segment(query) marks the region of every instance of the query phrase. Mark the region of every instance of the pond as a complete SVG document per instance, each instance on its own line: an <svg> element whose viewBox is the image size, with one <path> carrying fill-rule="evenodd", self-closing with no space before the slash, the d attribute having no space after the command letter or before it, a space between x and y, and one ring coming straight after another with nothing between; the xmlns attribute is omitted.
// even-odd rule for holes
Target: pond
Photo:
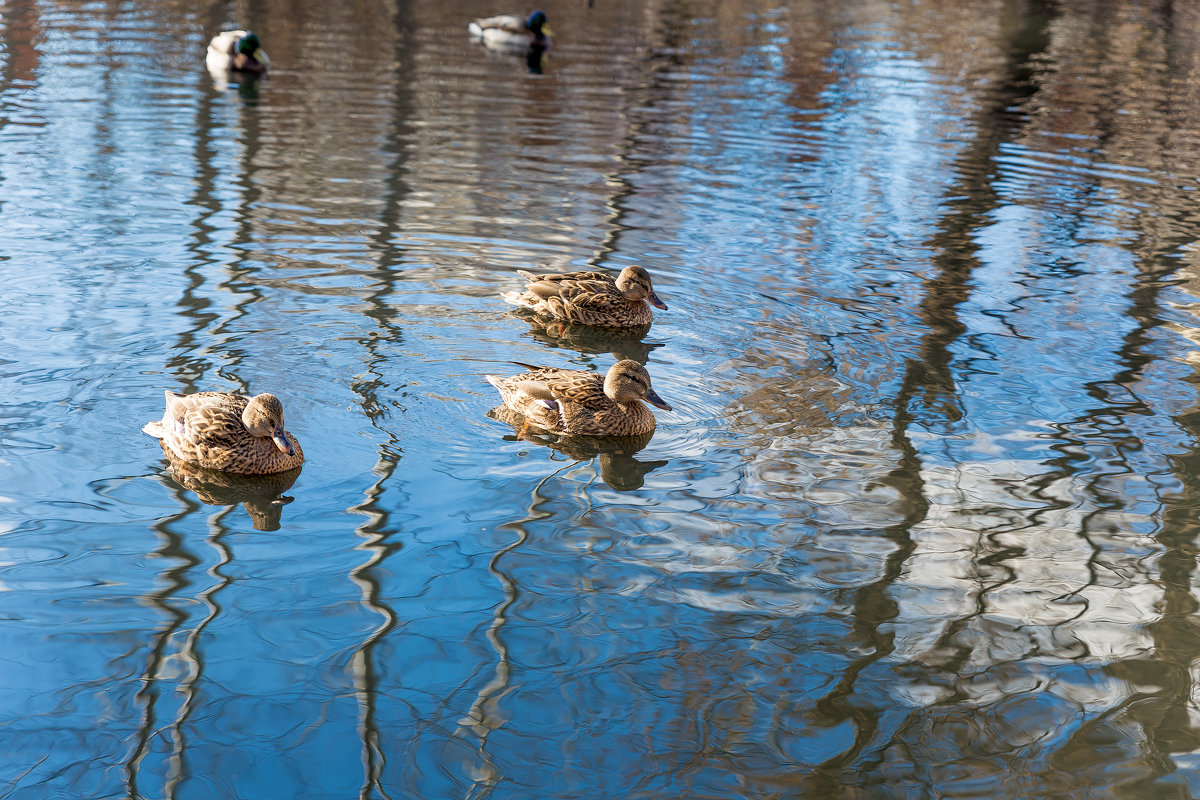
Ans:
<svg viewBox="0 0 1200 800"><path fill-rule="evenodd" d="M545 3L555 43L540 60L489 51L466 35L471 18L526 8L421 0L219 3L11 0L0 9L0 798L190 798L1185 798L1200 797L1200 628L1196 619L1200 472L1200 11L1190 4L1145 2L704 0ZM627 448L583 447L505 421L486 375L518 373L516 362L605 372L619 358L643 361L664 401L653 437ZM299 473L259 482L174 468L141 425L162 415L164 391L275 392L308 459ZM500 298L523 285L517 271L618 270L643 265L666 305L645 335L540 326ZM239 25L257 31L273 65L265 79L228 82L203 68L207 38Z"/></svg>

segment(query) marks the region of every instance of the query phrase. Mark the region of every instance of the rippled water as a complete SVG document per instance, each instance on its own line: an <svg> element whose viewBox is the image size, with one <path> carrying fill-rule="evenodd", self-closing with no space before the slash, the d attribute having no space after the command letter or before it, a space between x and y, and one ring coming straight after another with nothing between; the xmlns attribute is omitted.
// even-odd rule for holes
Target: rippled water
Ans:
<svg viewBox="0 0 1200 800"><path fill-rule="evenodd" d="M1195 574L1200 512L1200 193L1200 9L1191 4L982 2L580 2L543 5L559 38L536 73L523 58L483 51L464 32L470 17L510 10L482 2L209 3L11 0L0 7L0 798L917 798L1188 798L1200 796L1200 633ZM674 406L644 449L575 448L488 416L497 398L483 376L518 361L604 370L619 356L647 361L657 391ZM163 390L276 391L309 458L301 473L262 483L172 469L140 425L161 415ZM614 270L642 263L668 305L644 339L539 331L500 302L522 268ZM257 30L274 64L262 83L221 86L201 66L207 36L238 24Z"/></svg>

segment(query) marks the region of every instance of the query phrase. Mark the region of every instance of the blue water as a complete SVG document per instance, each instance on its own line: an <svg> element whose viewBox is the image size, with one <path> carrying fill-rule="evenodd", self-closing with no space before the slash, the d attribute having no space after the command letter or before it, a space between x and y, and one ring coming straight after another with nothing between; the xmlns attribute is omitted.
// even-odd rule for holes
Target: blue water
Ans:
<svg viewBox="0 0 1200 800"><path fill-rule="evenodd" d="M470 18L518 8L428 2L217 5L14 0L0 14L0 798L935 798L1190 798L1200 796L1196 563L1200 497L1197 400L1200 66L1191 7L1134 4L733 2L544 4L557 40L535 73L524 58L488 52L465 35ZM604 371L621 356L645 361L657 392L672 406L643 450L578 449L488 416L498 399L484 375L519 371L510 361ZM160 416L164 391L276 392L309 460L280 483L199 477L170 464L140 426ZM618 269L643 264L668 306L644 338L543 332L499 298L522 284L516 270ZM207 37L240 24L258 31L273 67L262 82L222 83L202 67Z"/></svg>

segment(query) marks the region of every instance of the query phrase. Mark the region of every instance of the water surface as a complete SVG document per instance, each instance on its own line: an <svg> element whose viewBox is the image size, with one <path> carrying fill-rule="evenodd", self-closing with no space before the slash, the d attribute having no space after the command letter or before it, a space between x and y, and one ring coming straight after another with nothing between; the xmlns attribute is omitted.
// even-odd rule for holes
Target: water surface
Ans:
<svg viewBox="0 0 1200 800"><path fill-rule="evenodd" d="M466 20L508 9L472 2L181 4L13 0L0 7L0 686L0 798L915 798L1190 798L1200 796L1196 596L1200 260L1199 11L1186 4L986 2L550 2L543 6L559 38L538 68L469 41ZM644 360L669 411L642 450L580 449L517 431L490 413L498 399L483 377L519 361L605 371L620 356ZM140 425L161 415L163 389L279 393L309 459L299 475L265 486L174 470ZM515 269L618 269L642 263L669 307L643 338L548 334L506 309L498 295L520 285ZM274 65L264 81L223 86L202 69L206 38L236 24L258 31Z"/></svg>

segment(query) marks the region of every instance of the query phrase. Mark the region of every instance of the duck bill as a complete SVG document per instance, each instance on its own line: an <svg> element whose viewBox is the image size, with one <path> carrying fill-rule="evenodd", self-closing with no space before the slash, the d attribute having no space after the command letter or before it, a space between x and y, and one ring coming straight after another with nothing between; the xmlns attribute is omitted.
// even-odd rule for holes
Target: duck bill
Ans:
<svg viewBox="0 0 1200 800"><path fill-rule="evenodd" d="M295 451L283 428L279 428L272 434L272 440L278 449L282 452L290 456L295 455Z"/></svg>
<svg viewBox="0 0 1200 800"><path fill-rule="evenodd" d="M549 26L544 24L541 29L543 36L547 38L551 38L555 35Z"/></svg>
<svg viewBox="0 0 1200 800"><path fill-rule="evenodd" d="M652 389L647 391L644 399L649 403L656 407L664 410L671 411L672 407L664 401Z"/></svg>
<svg viewBox="0 0 1200 800"><path fill-rule="evenodd" d="M655 292L651 291L647 296L648 302L655 307L666 311L669 307L659 298Z"/></svg>

